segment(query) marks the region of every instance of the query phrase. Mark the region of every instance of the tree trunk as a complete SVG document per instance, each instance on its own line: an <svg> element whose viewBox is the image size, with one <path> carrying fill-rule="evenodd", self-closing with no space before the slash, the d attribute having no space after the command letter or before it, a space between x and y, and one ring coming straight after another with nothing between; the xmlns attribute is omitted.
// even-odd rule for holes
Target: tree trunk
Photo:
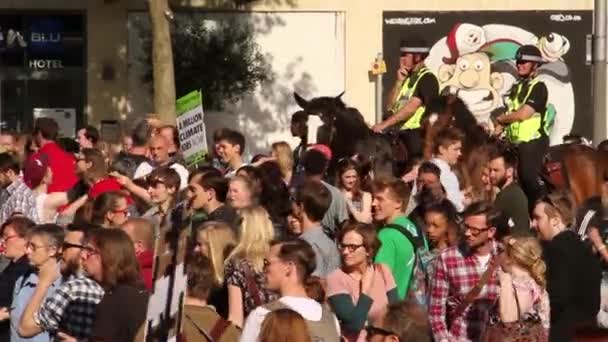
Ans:
<svg viewBox="0 0 608 342"><path fill-rule="evenodd" d="M173 58L170 30L170 21L165 15L165 11L170 11L168 3L168 0L149 0L149 10L151 22L153 40L152 47L154 103L154 108L156 116L165 124L175 124L176 116L176 97Z"/></svg>

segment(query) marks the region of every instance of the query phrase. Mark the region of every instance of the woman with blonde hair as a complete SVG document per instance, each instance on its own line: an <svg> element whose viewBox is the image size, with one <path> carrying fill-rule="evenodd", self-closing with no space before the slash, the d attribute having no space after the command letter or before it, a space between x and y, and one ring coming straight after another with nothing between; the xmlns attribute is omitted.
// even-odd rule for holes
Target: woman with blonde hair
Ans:
<svg viewBox="0 0 608 342"><path fill-rule="evenodd" d="M224 265L227 257L233 250L237 242L234 231L226 222L210 221L202 225L195 235L194 252L205 256L210 260L215 285L211 290L208 297L208 302L215 307L218 313L224 318L228 318L228 292L227 285L225 281Z"/></svg>
<svg viewBox="0 0 608 342"><path fill-rule="evenodd" d="M261 326L260 334L258 338L259 342L312 342L305 320L298 312L287 308L282 308L268 313Z"/></svg>
<svg viewBox="0 0 608 342"><path fill-rule="evenodd" d="M527 336L529 341L547 341L550 323L549 319L550 309L549 297L546 288L546 265L542 258L542 247L535 237L510 238L507 242L499 271L500 289L498 303L498 315L500 323L492 326L488 331L489 335L487 341L495 341L491 337L496 330L506 331L510 324L520 321L527 325L527 330L510 325L520 332L526 330L532 335Z"/></svg>
<svg viewBox="0 0 608 342"><path fill-rule="evenodd" d="M266 210L260 206L242 208L239 212L241 220L239 242L227 258L225 266L225 279L228 289L229 313L227 318L237 326L242 326L245 318L256 307L276 299L276 294L267 289L264 273L264 259L270 248L270 243L274 238L274 231L272 223Z"/></svg>
<svg viewBox="0 0 608 342"><path fill-rule="evenodd" d="M272 156L276 161L280 168L284 183L287 185L291 184L292 174L293 174L294 162L291 148L289 144L283 141L279 142L272 143Z"/></svg>

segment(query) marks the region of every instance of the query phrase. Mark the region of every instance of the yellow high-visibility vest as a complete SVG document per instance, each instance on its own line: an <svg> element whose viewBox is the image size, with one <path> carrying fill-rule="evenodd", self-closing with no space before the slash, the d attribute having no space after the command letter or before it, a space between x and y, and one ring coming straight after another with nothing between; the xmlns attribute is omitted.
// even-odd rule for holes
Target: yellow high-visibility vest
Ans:
<svg viewBox="0 0 608 342"><path fill-rule="evenodd" d="M392 105L391 111L396 114L410 99L416 90L419 82L423 76L429 73L433 73L428 68L422 67L418 72L404 80L402 87L397 97L398 100ZM425 106L421 105L407 121L402 125L401 130L408 130L420 128L421 126L422 117L425 111ZM412 83L410 77L415 77L416 77Z"/></svg>
<svg viewBox="0 0 608 342"><path fill-rule="evenodd" d="M508 125L506 129L507 138L513 143L517 143L528 142L542 137L541 129L544 129L543 124L543 113L535 112L531 117L525 120L514 122ZM533 79L530 83L525 97L520 102L519 98L522 91L524 82L520 82L517 87L515 93L511 94L507 102L509 112L514 112L520 109L522 105L526 103L535 85L539 83L538 79Z"/></svg>

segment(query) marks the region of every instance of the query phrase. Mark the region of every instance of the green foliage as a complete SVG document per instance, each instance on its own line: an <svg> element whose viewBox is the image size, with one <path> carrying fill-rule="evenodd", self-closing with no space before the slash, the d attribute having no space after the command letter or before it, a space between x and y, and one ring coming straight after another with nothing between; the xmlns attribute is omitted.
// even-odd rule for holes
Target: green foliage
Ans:
<svg viewBox="0 0 608 342"><path fill-rule="evenodd" d="M246 94L254 90L257 85L270 79L270 68L253 37L253 29L251 25L225 19L209 20L202 16L195 14L176 14L172 35L176 89L176 96L180 97L195 89L201 89L203 93L203 101L205 109L218 110L223 109L223 104L237 101ZM151 36L150 31L140 30L143 45L146 50L143 56L146 69L143 76L144 82L152 82Z"/></svg>

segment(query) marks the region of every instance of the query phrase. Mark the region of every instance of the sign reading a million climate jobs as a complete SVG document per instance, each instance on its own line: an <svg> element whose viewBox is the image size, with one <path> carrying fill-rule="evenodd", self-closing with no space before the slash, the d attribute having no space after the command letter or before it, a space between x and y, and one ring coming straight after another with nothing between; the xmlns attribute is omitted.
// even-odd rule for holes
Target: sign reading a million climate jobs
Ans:
<svg viewBox="0 0 608 342"><path fill-rule="evenodd" d="M193 91L188 94L178 99L176 108L177 112L177 125L179 132L179 139L184 157L188 165L196 164L204 158L208 150L207 145L206 128L204 122L204 115L202 101L202 95L201 91Z"/></svg>

